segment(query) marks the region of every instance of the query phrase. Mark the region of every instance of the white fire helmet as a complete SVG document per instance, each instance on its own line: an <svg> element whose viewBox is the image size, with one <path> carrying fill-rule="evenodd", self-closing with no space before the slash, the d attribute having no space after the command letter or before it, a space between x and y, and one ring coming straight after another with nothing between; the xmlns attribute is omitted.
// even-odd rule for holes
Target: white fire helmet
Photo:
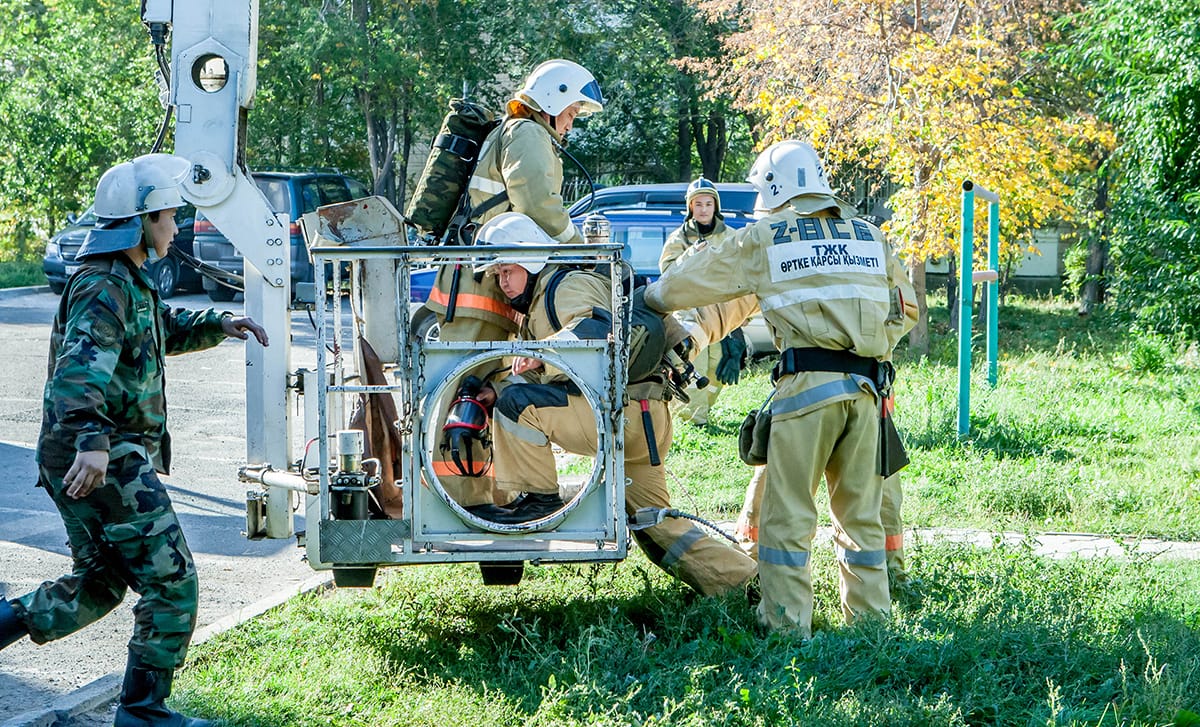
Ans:
<svg viewBox="0 0 1200 727"><path fill-rule="evenodd" d="M114 166L104 173L98 183L93 211L101 219L88 233L76 256L80 260L93 255L123 251L134 247L141 243L143 235L142 214L180 207L183 203L178 186L190 168L190 163L184 158L167 154L147 154Z"/></svg>
<svg viewBox="0 0 1200 727"><path fill-rule="evenodd" d="M771 145L758 156L746 180L758 191L765 209L775 209L797 195L816 194L833 196L820 158L810 144L794 140L787 140Z"/></svg>
<svg viewBox="0 0 1200 727"><path fill-rule="evenodd" d="M582 117L602 111L605 102L598 84L593 75L584 67L574 62L561 59L555 59L541 63L531 72L517 96L531 100L538 108L551 116L555 116L574 103L578 102L582 105L578 116Z"/></svg>
<svg viewBox="0 0 1200 727"><path fill-rule="evenodd" d="M552 238L535 222L525 214L510 211L498 215L487 222L476 232L475 245L502 245L506 246L535 245L555 245L556 241ZM532 274L538 274L546 265L545 261L519 257L506 257L502 255L486 263L476 266L476 272L488 271L501 264L517 264Z"/></svg>
<svg viewBox="0 0 1200 727"><path fill-rule="evenodd" d="M160 153L140 156L131 161L116 165L104 173L97 186L94 211L98 217L110 219L128 218L154 211L183 206L178 186L190 169L190 162L182 157Z"/></svg>

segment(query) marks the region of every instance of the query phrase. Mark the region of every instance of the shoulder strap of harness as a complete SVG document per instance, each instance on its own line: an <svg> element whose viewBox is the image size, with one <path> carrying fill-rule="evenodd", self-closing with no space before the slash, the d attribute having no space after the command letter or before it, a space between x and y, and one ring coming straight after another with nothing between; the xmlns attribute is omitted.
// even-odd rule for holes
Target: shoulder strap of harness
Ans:
<svg viewBox="0 0 1200 727"><path fill-rule="evenodd" d="M509 195L507 189L488 199L477 207L470 209L470 218L476 218L481 217L499 205L505 203L509 200Z"/></svg>
<svg viewBox="0 0 1200 727"><path fill-rule="evenodd" d="M561 330L561 323L557 315L555 303L556 290L568 274L575 272L575 268L567 267L561 267L552 274L547 284L544 296L545 308L550 322L555 331Z"/></svg>

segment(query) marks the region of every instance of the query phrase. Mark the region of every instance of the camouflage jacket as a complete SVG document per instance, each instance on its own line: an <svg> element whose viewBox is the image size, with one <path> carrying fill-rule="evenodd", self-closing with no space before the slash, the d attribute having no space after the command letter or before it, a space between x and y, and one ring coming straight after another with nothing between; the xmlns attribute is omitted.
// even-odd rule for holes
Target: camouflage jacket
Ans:
<svg viewBox="0 0 1200 727"><path fill-rule="evenodd" d="M52 330L43 407L43 421L37 449L37 461L51 471L66 472L78 451L108 451L112 459L141 449L158 471L169 472L170 440L167 430L164 383L164 356L212 347L226 338L221 327L222 313L209 309L202 311L171 309L162 301L143 270L135 268L122 254L89 259L70 280L61 299Z"/></svg>

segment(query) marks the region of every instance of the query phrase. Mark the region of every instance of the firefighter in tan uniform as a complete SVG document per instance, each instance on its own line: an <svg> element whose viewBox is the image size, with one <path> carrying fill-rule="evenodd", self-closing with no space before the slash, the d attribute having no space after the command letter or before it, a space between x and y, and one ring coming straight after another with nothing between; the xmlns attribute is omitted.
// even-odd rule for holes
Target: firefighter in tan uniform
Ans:
<svg viewBox="0 0 1200 727"><path fill-rule="evenodd" d="M568 60L551 60L537 66L507 105L505 119L483 142L478 165L468 187L473 222L480 224L510 209L525 214L555 240L562 243L583 242L565 207L561 193L563 171L558 152L577 118L602 111L604 100L595 78L583 67ZM455 267L442 266L426 304L438 317L441 341L505 340L518 331L521 317L499 290L494 277L476 278L468 268L460 268L454 286ZM463 477L448 455L435 451L433 467L447 493L472 513L491 521L504 513L496 509L491 477ZM472 453L476 462L486 461L487 453L478 448ZM455 290L452 321L446 313Z"/></svg>
<svg viewBox="0 0 1200 727"><path fill-rule="evenodd" d="M552 444L574 453L594 456L598 448L593 413L588 402L562 373L547 370L538 359L517 359L512 372L534 383L511 383L501 388L494 402L492 431L496 482L501 489L527 493L511 515L498 521L512 523L532 522L556 512L566 504L560 497ZM583 269L560 272L562 267L522 261L520 264L496 263L488 267L503 291L526 315L520 335L525 340L604 338L611 330L611 288L607 277ZM667 406L667 391L654 364L639 357L636 344L630 371L631 382L626 390L624 454L626 471L625 506L629 515L641 508L670 508L664 466L651 464L650 450L642 416L642 405L650 412L653 440L660 456L666 458L672 439L671 419ZM692 522L673 518L635 533L635 537L651 561L704 595L714 595L745 586L757 572L755 562L739 550L709 536ZM523 215L508 213L491 221L478 231L480 244L553 244Z"/></svg>
<svg viewBox="0 0 1200 727"><path fill-rule="evenodd" d="M726 226L720 207L719 192L711 181L701 177L690 184L686 196L687 214L684 223L669 236L660 255L659 268L664 271L687 250L698 244L719 244L734 233ZM710 383L701 390L692 385L687 390L690 401L680 407L679 413L682 418L699 426L707 424L709 410L719 394L723 384L722 377L719 373L723 350L737 348L739 341L727 338L723 338L702 348L692 361L697 377L707 377ZM741 356L746 352L743 337L740 341L740 351L734 354L738 357L733 370L740 371ZM696 319L691 312L677 314L685 326ZM739 332L730 336L741 336Z"/></svg>
<svg viewBox="0 0 1200 727"><path fill-rule="evenodd" d="M817 524L815 493L823 474L827 480L839 565L842 612L847 621L890 610L885 560L885 536L879 516L883 494L880 460L882 361L916 321L915 297L902 268L880 231L834 197L818 156L810 146L796 140L774 144L759 156L747 180L758 190L771 213L724 244L691 250L645 291L646 305L664 312L755 294L782 353L775 370L778 389L771 406L772 424L759 546L762 598L758 616L767 626L811 636L812 598L810 551Z"/></svg>
<svg viewBox="0 0 1200 727"><path fill-rule="evenodd" d="M881 519L885 534L885 550L889 584L893 586L907 581L907 563L903 547L903 523L901 515L902 495L902 482L898 472L884 479ZM764 491L767 484L766 465L754 467L754 471L745 494L743 506L735 523L734 534L740 541L745 551L757 560L760 519ZM768 211L762 207L760 195L755 204L755 220L762 219ZM753 312L757 312L756 304Z"/></svg>

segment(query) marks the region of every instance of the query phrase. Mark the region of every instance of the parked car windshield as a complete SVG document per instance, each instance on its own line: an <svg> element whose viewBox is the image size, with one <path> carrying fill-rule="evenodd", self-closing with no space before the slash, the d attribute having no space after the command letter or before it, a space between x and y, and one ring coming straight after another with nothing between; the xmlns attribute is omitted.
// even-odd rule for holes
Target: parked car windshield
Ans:
<svg viewBox="0 0 1200 727"><path fill-rule="evenodd" d="M95 214L92 206L89 206L74 222L75 225L84 226L94 226L98 220L98 218Z"/></svg>
<svg viewBox="0 0 1200 727"><path fill-rule="evenodd" d="M614 230L612 236L614 242L624 243L625 247L623 255L638 273L655 275L658 271L659 259L667 236L677 224L671 225L669 230L665 225L675 221L664 220L660 222L653 221L642 224L633 224L623 229Z"/></svg>

